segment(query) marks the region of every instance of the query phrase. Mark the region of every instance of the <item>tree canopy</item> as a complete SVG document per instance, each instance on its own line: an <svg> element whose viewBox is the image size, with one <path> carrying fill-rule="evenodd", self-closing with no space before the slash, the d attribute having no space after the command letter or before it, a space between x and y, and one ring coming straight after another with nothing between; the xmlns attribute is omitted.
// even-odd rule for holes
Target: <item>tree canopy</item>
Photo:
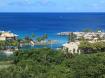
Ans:
<svg viewBox="0 0 105 78"><path fill-rule="evenodd" d="M104 53L87 54L76 55L72 57L69 58L64 55L61 50L53 50L48 48L44 48L42 49L38 49L24 50L16 51L18 52L14 53L14 56L12 65L7 68L3 69L0 69L0 78L104 78L105 76L105 53L103 52Z"/></svg>

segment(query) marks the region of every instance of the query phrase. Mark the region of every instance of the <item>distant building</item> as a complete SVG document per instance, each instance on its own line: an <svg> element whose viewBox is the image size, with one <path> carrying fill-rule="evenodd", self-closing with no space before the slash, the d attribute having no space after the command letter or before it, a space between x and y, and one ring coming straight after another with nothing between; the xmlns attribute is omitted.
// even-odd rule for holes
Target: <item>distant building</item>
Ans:
<svg viewBox="0 0 105 78"><path fill-rule="evenodd" d="M0 34L0 39L1 41L10 40L15 40L16 39L18 35L15 34L10 32L1 31Z"/></svg>
<svg viewBox="0 0 105 78"><path fill-rule="evenodd" d="M78 45L81 43L77 42L71 42L69 43L63 44L63 48L64 52L67 52L73 54L80 54L80 51Z"/></svg>
<svg viewBox="0 0 105 78"><path fill-rule="evenodd" d="M59 35L66 35L67 36L71 33L75 34L77 36L77 40L83 38L87 40L94 40L94 38L100 38L104 40L105 40L105 32L99 31L97 32L63 32L56 34Z"/></svg>

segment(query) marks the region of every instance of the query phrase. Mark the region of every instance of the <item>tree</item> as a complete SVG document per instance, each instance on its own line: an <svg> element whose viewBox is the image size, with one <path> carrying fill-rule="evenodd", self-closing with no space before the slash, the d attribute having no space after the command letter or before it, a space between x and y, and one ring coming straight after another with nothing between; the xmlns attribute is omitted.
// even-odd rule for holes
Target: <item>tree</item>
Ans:
<svg viewBox="0 0 105 78"><path fill-rule="evenodd" d="M68 42L74 42L76 39L77 37L73 32L69 34L68 37Z"/></svg>
<svg viewBox="0 0 105 78"><path fill-rule="evenodd" d="M46 35L45 33L42 38L42 40L46 40L48 37L47 33Z"/></svg>
<svg viewBox="0 0 105 78"><path fill-rule="evenodd" d="M98 39L98 40L102 40L102 39L98 33L96 36Z"/></svg>
<svg viewBox="0 0 105 78"><path fill-rule="evenodd" d="M69 33L68 38L68 42L71 42L71 37L70 39L71 35Z"/></svg>
<svg viewBox="0 0 105 78"><path fill-rule="evenodd" d="M81 41L86 41L86 40L83 36L78 39Z"/></svg>
<svg viewBox="0 0 105 78"><path fill-rule="evenodd" d="M71 37L71 42L74 42L77 37L72 31L71 35L70 39Z"/></svg>
<svg viewBox="0 0 105 78"><path fill-rule="evenodd" d="M66 58L62 52L60 51L62 50L54 50L47 48L42 48L40 49L36 49L24 50L20 50L16 52L14 52L14 56L13 60L14 62L8 67L4 68L0 68L0 78L104 78L105 76L105 53L101 53L87 54L75 55L74 57L70 58ZM90 43L85 43L88 44Z"/></svg>
<svg viewBox="0 0 105 78"><path fill-rule="evenodd" d="M30 41L30 37L29 36L25 36L24 38L26 41Z"/></svg>
<svg viewBox="0 0 105 78"><path fill-rule="evenodd" d="M40 41L41 43L42 39L41 37L37 37L36 39L39 43Z"/></svg>
<svg viewBox="0 0 105 78"><path fill-rule="evenodd" d="M105 52L105 42L100 41L102 42L89 43L88 41L81 41L79 47L80 50L84 53L88 53L101 52Z"/></svg>
<svg viewBox="0 0 105 78"><path fill-rule="evenodd" d="M15 46L18 47L19 43L18 41L12 41L11 44L11 46Z"/></svg>
<svg viewBox="0 0 105 78"><path fill-rule="evenodd" d="M34 37L35 39L35 34L33 32L31 36L33 40Z"/></svg>
<svg viewBox="0 0 105 78"><path fill-rule="evenodd" d="M88 42L89 41L81 41L79 47L80 50L84 53L92 53L93 51L93 44Z"/></svg>
<svg viewBox="0 0 105 78"><path fill-rule="evenodd" d="M0 41L0 48L2 51L5 47L6 46L5 41Z"/></svg>

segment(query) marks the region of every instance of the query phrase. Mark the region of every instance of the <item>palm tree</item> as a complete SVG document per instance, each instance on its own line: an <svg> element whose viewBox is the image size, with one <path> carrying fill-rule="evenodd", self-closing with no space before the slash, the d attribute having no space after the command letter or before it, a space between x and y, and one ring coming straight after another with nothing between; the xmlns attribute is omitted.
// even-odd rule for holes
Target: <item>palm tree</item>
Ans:
<svg viewBox="0 0 105 78"><path fill-rule="evenodd" d="M33 32L31 36L33 38L35 38L35 34Z"/></svg>
<svg viewBox="0 0 105 78"><path fill-rule="evenodd" d="M39 43L40 41L41 43L42 39L41 37L37 37L36 39Z"/></svg>
<svg viewBox="0 0 105 78"><path fill-rule="evenodd" d="M73 32L69 34L68 37L68 42L74 42L77 37Z"/></svg>
<svg viewBox="0 0 105 78"><path fill-rule="evenodd" d="M47 33L46 35L45 33L42 38L44 40L46 40L48 37Z"/></svg>
<svg viewBox="0 0 105 78"><path fill-rule="evenodd" d="M69 34L68 37L68 42L72 41L71 40L70 36L71 38L71 34Z"/></svg>
<svg viewBox="0 0 105 78"><path fill-rule="evenodd" d="M25 36L24 41L25 44L28 45L29 45L30 41L31 40L29 36Z"/></svg>

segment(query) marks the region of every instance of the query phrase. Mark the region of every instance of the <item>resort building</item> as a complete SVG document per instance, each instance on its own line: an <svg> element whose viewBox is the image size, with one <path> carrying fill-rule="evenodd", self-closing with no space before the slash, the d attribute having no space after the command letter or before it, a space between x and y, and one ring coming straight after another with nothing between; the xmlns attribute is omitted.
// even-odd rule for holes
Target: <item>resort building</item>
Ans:
<svg viewBox="0 0 105 78"><path fill-rule="evenodd" d="M15 34L8 31L7 32L3 31L0 31L0 40L4 41L7 40L15 40L16 39L18 35Z"/></svg>
<svg viewBox="0 0 105 78"><path fill-rule="evenodd" d="M97 31L99 32L63 32L56 34L59 35L66 35L67 36L71 34L72 33L76 35L77 39L77 40L81 38L83 38L89 40L93 40L95 38L100 38L105 40L105 32Z"/></svg>
<svg viewBox="0 0 105 78"><path fill-rule="evenodd" d="M63 44L63 48L64 52L67 52L71 54L80 54L80 51L78 45L81 43L77 42L71 42L69 43Z"/></svg>
<svg viewBox="0 0 105 78"><path fill-rule="evenodd" d="M76 37L76 38L74 42L71 42L64 44L63 45L64 54L66 52L73 54L80 54L79 46L81 41L82 41L82 38L86 40L90 43L94 43L103 41L104 43L105 41L105 32L104 32L98 31L100 32L67 32L69 33L65 32L67 33L63 32L65 33L61 32L63 33L57 33L60 35L67 35L71 33L72 33L77 36Z"/></svg>

